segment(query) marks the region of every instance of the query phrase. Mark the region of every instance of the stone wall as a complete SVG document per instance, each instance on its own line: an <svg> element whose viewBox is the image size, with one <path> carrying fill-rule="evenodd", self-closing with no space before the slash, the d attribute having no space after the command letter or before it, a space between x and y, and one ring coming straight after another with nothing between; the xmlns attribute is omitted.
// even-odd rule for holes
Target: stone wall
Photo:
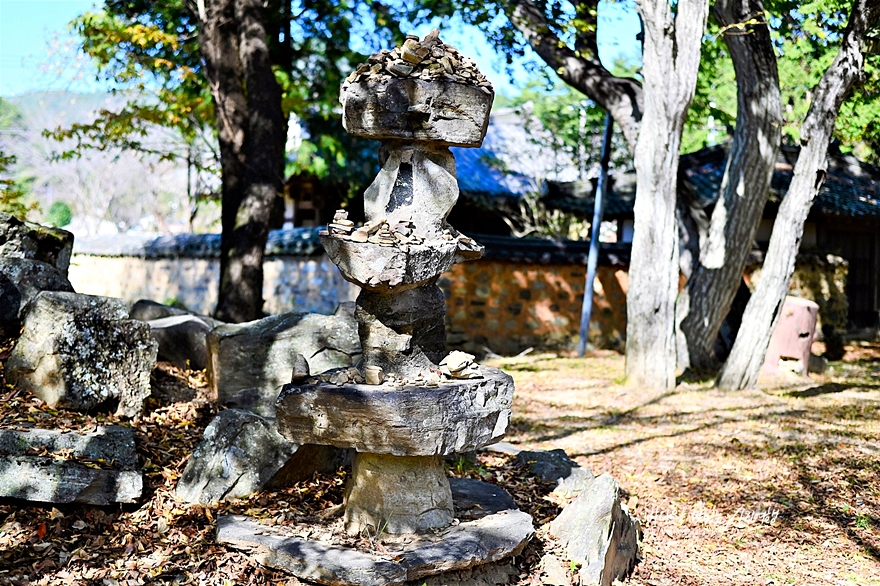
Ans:
<svg viewBox="0 0 880 586"><path fill-rule="evenodd" d="M569 350L577 345L585 278L585 267L574 264L548 264L483 260L457 265L443 276L439 284L446 294L449 329L451 342L468 340L476 351L484 346L499 354L513 354L529 347ZM620 267L601 266L597 272L589 337L590 343L601 348L623 349L626 323L626 293L629 275Z"/></svg>
<svg viewBox="0 0 880 586"><path fill-rule="evenodd" d="M821 334L823 325L831 326L839 334L847 331L848 302L846 291L846 285L848 273L848 262L841 257L817 251L807 251L799 254L796 261L796 266L789 289L791 295L812 300L819 305L818 321L816 331ZM760 259L746 267L746 273L752 292L760 278L761 270Z"/></svg>
<svg viewBox="0 0 880 586"><path fill-rule="evenodd" d="M131 304L139 299L149 299L163 303L176 302L193 311L210 315L216 307L219 281L219 260L211 258L171 258L149 259L134 257L116 257L74 254L68 276L77 292L122 298ZM356 287L343 279L335 265L324 255L313 257L267 257L264 263L264 277L263 296L265 300L264 310L271 315L292 311L327 314L332 314L341 301L354 301L358 291Z"/></svg>
<svg viewBox="0 0 880 586"><path fill-rule="evenodd" d="M450 346L481 352L486 347L499 354L513 354L530 347L561 350L573 350L577 344L588 247L585 242L559 242L479 236L487 251L482 260L458 264L442 276L439 284L447 297L447 320ZM215 236L191 236L144 240L120 238L75 243L69 278L78 292L123 298L130 303L142 298L163 302L176 301L196 312L210 314L216 305L219 276L219 238ZM317 229L273 232L267 249L264 283L265 312L272 314L294 311L332 314L340 302L354 300L359 290L345 280L323 252L317 239ZM625 341L628 249L603 245L600 254L588 340L596 347L623 350ZM846 261L830 254L800 254L791 287L792 294L810 299L820 304L820 325L830 324L839 332L847 331ZM760 256L745 271L752 286L760 279Z"/></svg>

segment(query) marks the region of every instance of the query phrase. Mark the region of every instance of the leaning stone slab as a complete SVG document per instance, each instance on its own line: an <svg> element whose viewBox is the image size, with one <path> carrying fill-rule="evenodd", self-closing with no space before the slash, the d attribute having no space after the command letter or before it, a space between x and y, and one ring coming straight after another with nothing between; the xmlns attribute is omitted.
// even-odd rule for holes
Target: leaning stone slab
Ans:
<svg viewBox="0 0 880 586"><path fill-rule="evenodd" d="M6 375L8 381L33 393L51 406L80 410L93 409L109 401L118 401L117 414L135 416L141 412L145 398L150 395L150 374L156 362L157 345L150 335L149 326L139 321L129 319L124 302L118 299L63 292L42 292L34 300L24 322L22 334L6 364Z"/></svg>
<svg viewBox="0 0 880 586"><path fill-rule="evenodd" d="M0 430L0 496L42 502L102 505L137 502L142 492L142 475L137 469L134 434L131 429L113 426L99 429L90 433L78 433L49 430ZM99 466L90 468L85 462ZM34 453L53 455L36 456Z"/></svg>
<svg viewBox="0 0 880 586"><path fill-rule="evenodd" d="M621 502L619 486L613 477L604 474L596 478L583 489L575 500L567 506L550 524L549 534L560 541L568 554L569 560L581 564L579 584L609 586L613 581L625 578L632 570L640 554L641 532L640 524L629 512L625 504Z"/></svg>
<svg viewBox="0 0 880 586"><path fill-rule="evenodd" d="M60 229L23 221L7 213L0 212L0 257L19 258L39 261L55 266L66 278L71 257L74 236L70 232Z"/></svg>
<svg viewBox="0 0 880 586"><path fill-rule="evenodd" d="M218 519L218 543L225 543L236 549L248 551L262 565L290 572L299 578L333 586L361 586L396 585L438 574L461 570L503 559L520 553L534 533L531 516L518 510L497 511L497 504L480 496L492 493L490 489L479 493L471 492L469 503L490 512L472 521L467 521L434 534L422 535L388 555L372 555L344 547L312 541L286 534L283 527L269 527L242 516L223 516ZM459 487L459 493L468 489ZM495 486L494 491L503 491Z"/></svg>
<svg viewBox="0 0 880 586"><path fill-rule="evenodd" d="M216 328L207 336L208 358L207 374L211 390L221 404L252 411L264 417L275 417L274 404L282 385L290 382L298 353L307 359L312 374L339 367L350 366L359 359L360 351L357 323L354 318L353 304L341 304L335 315L290 313L273 316L247 323L224 325Z"/></svg>
<svg viewBox="0 0 880 586"><path fill-rule="evenodd" d="M182 369L202 370L206 368L207 362L207 348L206 337L214 327L202 319L192 315L178 315L152 320L147 322L150 328L151 334L158 344L158 359L169 362Z"/></svg>
<svg viewBox="0 0 880 586"><path fill-rule="evenodd" d="M443 382L437 387L408 386L397 388L386 385L351 384L342 386L326 383L285 386L278 399L276 411L280 433L295 442L327 444L363 452L401 456L432 456L471 451L499 440L504 435L509 421L514 385L510 376L497 369L481 367L484 378Z"/></svg>
<svg viewBox="0 0 880 586"><path fill-rule="evenodd" d="M134 303L131 307L129 313L131 318L143 321L151 321L174 316L193 316L198 318L213 328L225 323L205 315L197 314L182 308L165 305L159 303L151 300L141 299Z"/></svg>
<svg viewBox="0 0 880 586"><path fill-rule="evenodd" d="M31 301L43 290L73 292L73 288L66 276L54 266L43 262L27 259L0 256L0 335L17 336L20 330L22 320Z"/></svg>
<svg viewBox="0 0 880 586"><path fill-rule="evenodd" d="M324 472L335 470L344 463L345 455L335 448L323 446L299 446L278 435L274 422L247 411L231 409L219 413L207 427L202 441L192 455L176 487L176 496L186 502L204 504L246 497L266 487L288 486L319 471Z"/></svg>

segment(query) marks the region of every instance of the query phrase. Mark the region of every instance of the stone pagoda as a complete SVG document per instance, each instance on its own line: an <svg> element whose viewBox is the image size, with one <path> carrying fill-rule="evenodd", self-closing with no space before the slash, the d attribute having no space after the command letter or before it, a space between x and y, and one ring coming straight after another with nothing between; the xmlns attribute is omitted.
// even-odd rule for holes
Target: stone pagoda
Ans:
<svg viewBox="0 0 880 586"><path fill-rule="evenodd" d="M267 537L253 537L265 553L262 562L291 570L301 577L327 583L367 584L381 573L380 583L397 583L448 570L465 568L519 552L532 534L531 516L515 509L511 498L500 488L475 481L448 481L442 462L444 456L472 451L500 440L509 423L514 386L511 377L496 369L474 364L472 356L457 351L445 356L445 298L436 280L455 263L481 257L484 248L445 222L459 195L455 162L449 146L479 147L485 135L495 92L473 62L439 40L436 30L421 40L411 35L401 47L376 53L350 76L342 88L343 125L350 134L380 141L380 172L364 194L365 225L356 227L341 210L321 236L325 249L345 278L361 287L355 308L364 358L356 368L331 371L285 386L275 403L279 433L299 444L329 445L356 450L346 493L343 525L347 534L365 536L390 535L413 536L391 574L375 568L365 573L328 568L305 576L295 570L309 564L277 561L281 540L268 545ZM246 546L249 537L231 526L221 527L221 541ZM483 512L464 521L455 517L463 506Z"/></svg>

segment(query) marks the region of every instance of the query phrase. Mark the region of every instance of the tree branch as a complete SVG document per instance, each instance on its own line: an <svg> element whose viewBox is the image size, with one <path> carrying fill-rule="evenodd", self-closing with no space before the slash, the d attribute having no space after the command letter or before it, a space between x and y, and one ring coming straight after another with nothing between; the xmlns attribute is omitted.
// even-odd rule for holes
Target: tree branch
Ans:
<svg viewBox="0 0 880 586"><path fill-rule="evenodd" d="M622 131L630 151L634 152L642 114L642 88L638 81L628 78L620 78L613 75L599 62L596 53L590 53L585 57L567 46L551 29L543 12L530 0L514 0L504 7L510 20L540 57L568 84L582 92L608 111ZM590 0L590 4L582 4L578 10L582 12L596 6L596 0ZM588 47L591 40L584 35L579 42Z"/></svg>

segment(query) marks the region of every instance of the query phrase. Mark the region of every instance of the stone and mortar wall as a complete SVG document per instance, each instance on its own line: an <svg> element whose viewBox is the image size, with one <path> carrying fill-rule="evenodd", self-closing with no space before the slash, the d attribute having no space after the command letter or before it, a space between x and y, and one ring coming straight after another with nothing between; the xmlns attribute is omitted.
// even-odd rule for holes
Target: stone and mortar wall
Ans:
<svg viewBox="0 0 880 586"><path fill-rule="evenodd" d="M130 304L142 298L167 303L173 300L195 312L210 315L216 306L219 280L219 260L214 258L166 258L150 259L128 256L113 257L82 254L75 254L69 270L70 280L77 292L121 298ZM268 256L264 263L264 310L271 315L292 311L327 314L332 314L340 302L354 300L358 291L356 287L343 279L335 265L324 255L306 257L298 256Z"/></svg>
<svg viewBox="0 0 880 586"><path fill-rule="evenodd" d="M448 342L453 347L481 352L484 346L499 354L516 353L530 347L571 351L577 343L586 267L578 260L515 258L517 241L510 239L506 250L497 243L489 258L456 265L442 276L439 283L447 298ZM200 251L152 257L122 249L110 254L94 246L92 252L75 252L70 267L70 281L78 292L122 298L130 303L143 298L161 302L174 300L199 313L210 314L216 305L219 276L219 260ZM337 268L315 244L305 247L307 253L271 254L266 256L264 284L265 311L271 315L291 311L332 314L340 302L355 300L359 289L343 279ZM847 320L846 261L830 254L800 254L791 287L792 294L813 300L820 305L818 332L825 323L845 333ZM598 267L589 340L596 348L625 349L627 272L624 262L616 261ZM760 258L745 271L752 287L760 277ZM307 240L302 238L294 243L281 243L276 248L300 246ZM508 258L499 259L500 253L510 253Z"/></svg>
<svg viewBox="0 0 880 586"><path fill-rule="evenodd" d="M820 252L805 252L798 255L795 270L789 288L789 295L810 299L819 305L819 310L816 331L821 336L822 326L829 325L838 333L847 332L848 310L848 303L846 291L846 285L848 273L848 262L841 257ZM753 293L761 273L761 264L751 264L746 270L749 286Z"/></svg>
<svg viewBox="0 0 880 586"><path fill-rule="evenodd" d="M530 347L565 350L573 349L577 343L585 279L585 267L574 264L543 264L523 262L490 261L469 262L455 266L442 277L439 284L446 294L450 344L461 343L466 349L481 350L483 346L502 354L516 353ZM621 267L600 266L595 280L592 318L589 330L589 342L600 348L623 349L626 323L626 293L629 277Z"/></svg>

